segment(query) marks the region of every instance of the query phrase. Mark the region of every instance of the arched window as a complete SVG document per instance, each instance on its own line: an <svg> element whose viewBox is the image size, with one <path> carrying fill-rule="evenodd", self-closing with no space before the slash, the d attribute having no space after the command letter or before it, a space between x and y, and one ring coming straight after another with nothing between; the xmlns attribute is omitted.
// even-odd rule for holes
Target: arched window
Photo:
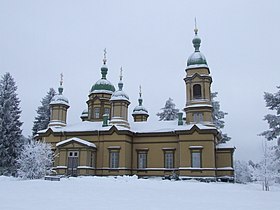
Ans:
<svg viewBox="0 0 280 210"><path fill-rule="evenodd" d="M202 97L201 92L201 85L197 84L196 83L193 87L193 98L196 99L200 99Z"/></svg>

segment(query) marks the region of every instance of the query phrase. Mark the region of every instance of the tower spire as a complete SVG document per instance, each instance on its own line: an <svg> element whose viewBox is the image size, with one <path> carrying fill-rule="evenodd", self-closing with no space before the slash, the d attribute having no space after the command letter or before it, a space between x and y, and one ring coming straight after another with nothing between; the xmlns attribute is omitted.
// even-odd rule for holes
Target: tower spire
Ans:
<svg viewBox="0 0 280 210"><path fill-rule="evenodd" d="M193 43L194 49L195 47L195 52L199 52L200 50L199 51L201 40L198 36L197 33L198 35L198 31L196 17L195 18L195 29L194 27L195 36L192 41Z"/></svg>
<svg viewBox="0 0 280 210"><path fill-rule="evenodd" d="M105 47L104 52L103 64L106 65L107 60L106 55L107 55L107 51Z"/></svg>
<svg viewBox="0 0 280 210"><path fill-rule="evenodd" d="M142 106L143 101L142 96L142 88L140 84L139 89L139 96L138 103L139 101L139 106Z"/></svg>
<svg viewBox="0 0 280 210"><path fill-rule="evenodd" d="M63 73L60 74L60 80L61 78L60 82L60 86L62 86L63 82Z"/></svg>
<svg viewBox="0 0 280 210"><path fill-rule="evenodd" d="M121 91L123 87L123 85L122 78L123 78L122 74L123 70L121 66L120 71L120 80L118 84L119 90Z"/></svg>
<svg viewBox="0 0 280 210"><path fill-rule="evenodd" d="M60 87L58 89L59 94L61 95L63 91L63 85L62 87L63 83L63 73L61 73L60 76Z"/></svg>
<svg viewBox="0 0 280 210"><path fill-rule="evenodd" d="M121 65L120 72L120 81L122 81L123 75L122 74L123 70Z"/></svg>
<svg viewBox="0 0 280 210"><path fill-rule="evenodd" d="M101 69L102 79L106 79L106 74L107 76L108 69L106 65L107 61L107 51L105 47L104 51L103 64L103 65Z"/></svg>
<svg viewBox="0 0 280 210"><path fill-rule="evenodd" d="M194 30L196 36L198 31L197 25L196 16L195 18L195 27Z"/></svg>

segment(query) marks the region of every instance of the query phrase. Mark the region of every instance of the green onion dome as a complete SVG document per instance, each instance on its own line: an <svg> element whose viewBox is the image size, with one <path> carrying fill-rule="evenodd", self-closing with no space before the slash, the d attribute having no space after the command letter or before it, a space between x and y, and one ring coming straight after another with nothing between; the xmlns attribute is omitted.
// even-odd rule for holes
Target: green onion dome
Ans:
<svg viewBox="0 0 280 210"><path fill-rule="evenodd" d="M187 61L187 69L199 68L204 67L208 68L208 65L205 56L200 52L199 47L200 49L201 39L198 37L197 32L199 30L195 29L195 36L192 41L193 45L195 49L195 52L190 55Z"/></svg>
<svg viewBox="0 0 280 210"><path fill-rule="evenodd" d="M111 93L115 92L115 88L110 81L107 80L106 77L108 70L107 66L104 64L101 69L102 78L95 83L92 87L90 93L106 93L113 94Z"/></svg>

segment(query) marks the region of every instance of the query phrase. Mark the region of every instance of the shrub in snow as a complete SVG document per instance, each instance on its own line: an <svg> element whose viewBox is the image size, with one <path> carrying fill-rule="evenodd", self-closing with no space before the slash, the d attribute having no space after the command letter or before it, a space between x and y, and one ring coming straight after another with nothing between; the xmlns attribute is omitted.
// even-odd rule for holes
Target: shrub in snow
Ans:
<svg viewBox="0 0 280 210"><path fill-rule="evenodd" d="M14 175L16 172L16 158L18 157L22 143L22 132L21 128L22 123L19 118L21 113L19 105L20 101L16 93L17 88L15 84L14 80L10 74L6 72L0 81L0 174L10 175Z"/></svg>
<svg viewBox="0 0 280 210"><path fill-rule="evenodd" d="M276 155L279 149L278 146L274 146L270 147L265 146L265 149L264 154L262 159L259 163L252 166L251 167L252 174L253 176L253 180L259 181L262 183L263 189L263 190L268 191L270 186L276 182L279 178L280 172L279 174L280 168L280 160Z"/></svg>
<svg viewBox="0 0 280 210"><path fill-rule="evenodd" d="M252 181L252 176L250 168L248 163L244 161L237 160L235 161L234 162L235 178L236 182L239 183L247 183Z"/></svg>
<svg viewBox="0 0 280 210"><path fill-rule="evenodd" d="M31 140L30 143L24 145L19 157L17 160L18 168L17 173L18 171L18 176L25 179L39 179L50 173L54 157L51 148L50 144L48 144L44 142L42 142Z"/></svg>
<svg viewBox="0 0 280 210"><path fill-rule="evenodd" d="M157 116L159 116L159 120L162 121L160 120L169 121L174 120L178 118L178 114L179 110L174 107L177 106L173 103L173 99L169 98L166 102L165 107L161 108L162 112L158 113L157 112Z"/></svg>

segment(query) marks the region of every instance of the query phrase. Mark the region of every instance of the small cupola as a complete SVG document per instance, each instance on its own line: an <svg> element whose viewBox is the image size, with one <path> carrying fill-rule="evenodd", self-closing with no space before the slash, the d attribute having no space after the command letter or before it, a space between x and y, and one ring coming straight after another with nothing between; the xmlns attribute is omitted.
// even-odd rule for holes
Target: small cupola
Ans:
<svg viewBox="0 0 280 210"><path fill-rule="evenodd" d="M125 127L129 127L128 118L128 107L130 103L128 95L123 91L123 84L122 77L123 79L122 73L122 69L121 67L120 74L120 82L119 80L118 87L119 89L113 93L110 100L112 109L111 111L112 117L110 123L116 125L124 126Z"/></svg>
<svg viewBox="0 0 280 210"><path fill-rule="evenodd" d="M200 49L201 40L198 36L198 30L195 23L195 30L194 28L195 35L192 41L195 51L191 54L187 60L187 66L186 70L190 69L199 68L208 68L208 65L205 56L201 53L199 47Z"/></svg>
<svg viewBox="0 0 280 210"><path fill-rule="evenodd" d="M143 101L142 96L141 85L139 88L139 93L138 106L135 107L133 111L132 115L134 119L134 123L135 122L147 121L147 120L149 116L148 111L143 105Z"/></svg>
<svg viewBox="0 0 280 210"><path fill-rule="evenodd" d="M81 117L82 121L84 121L88 119L88 109L85 109L81 114L80 119Z"/></svg>
<svg viewBox="0 0 280 210"><path fill-rule="evenodd" d="M58 89L58 94L55 95L51 100L50 104L51 114L49 126L65 126L66 124L67 113L67 109L70 107L68 99L63 95L63 74L61 74L61 78L60 85Z"/></svg>

